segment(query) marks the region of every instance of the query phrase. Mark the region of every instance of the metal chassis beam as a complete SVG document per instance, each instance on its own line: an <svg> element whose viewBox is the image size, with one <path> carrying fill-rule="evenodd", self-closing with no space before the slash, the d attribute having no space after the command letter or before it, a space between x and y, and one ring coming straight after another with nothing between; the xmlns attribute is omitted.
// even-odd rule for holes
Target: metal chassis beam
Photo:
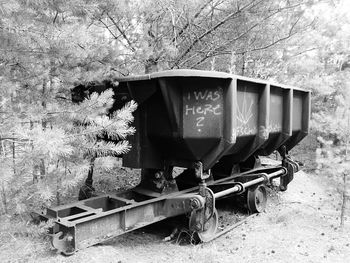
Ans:
<svg viewBox="0 0 350 263"><path fill-rule="evenodd" d="M79 250L131 231L162 220L179 215L189 213L194 210L200 209L204 207L206 201L204 197L199 194L199 186L139 202L116 195L104 195L51 209L47 209L46 215L42 214L46 219L54 219L54 225L52 231L52 245L60 252L64 254L69 255ZM240 178L250 177L253 179L243 183L247 188L254 185L266 182L266 178L271 180L275 177L284 176L286 169L280 166L260 168L237 174L215 181L206 182L208 187L221 185L227 189L214 194L215 198L221 198L243 190L236 186L241 181ZM258 176L262 174L272 174L275 176ZM109 205L113 207L106 207Z"/></svg>

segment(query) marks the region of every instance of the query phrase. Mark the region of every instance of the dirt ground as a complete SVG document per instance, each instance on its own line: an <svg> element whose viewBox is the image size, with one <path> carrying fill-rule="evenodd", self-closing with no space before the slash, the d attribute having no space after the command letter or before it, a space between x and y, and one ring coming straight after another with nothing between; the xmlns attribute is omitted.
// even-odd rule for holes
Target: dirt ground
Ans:
<svg viewBox="0 0 350 263"><path fill-rule="evenodd" d="M21 236L12 236L6 244L0 244L0 262L60 262L64 263L73 262L206 262L270 262L340 262L345 263L350 261L350 208L348 210L344 228L339 230L340 196L327 181L322 181L314 175L298 172L289 187L288 191L272 194L266 211L254 217L249 218L247 222L228 233L209 243L197 245L180 245L175 242L166 242L162 240L171 233L171 229L163 224L156 224L149 228L133 232L113 239L105 243L88 248L68 257L63 256L51 251L47 244L39 239L28 238ZM6 235L3 228L0 235Z"/></svg>

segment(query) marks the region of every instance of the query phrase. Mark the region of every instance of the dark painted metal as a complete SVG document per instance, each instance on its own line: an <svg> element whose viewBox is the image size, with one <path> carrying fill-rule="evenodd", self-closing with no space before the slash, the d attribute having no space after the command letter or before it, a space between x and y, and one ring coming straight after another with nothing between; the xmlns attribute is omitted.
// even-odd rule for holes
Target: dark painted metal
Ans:
<svg viewBox="0 0 350 263"><path fill-rule="evenodd" d="M246 160L254 154L267 155L285 144L290 151L309 131L310 92L301 89L219 72L214 72L190 70L173 70L146 75L119 79L120 85L123 91L127 87L131 98L135 100L139 105L137 116L135 123L137 133L134 137L139 139L132 140L133 150L124 157L124 166L143 168L163 169L166 163L170 163L175 166L192 167L194 162L201 161L205 170L212 168L218 161L230 165L237 164ZM118 87L114 90L118 94Z"/></svg>
<svg viewBox="0 0 350 263"><path fill-rule="evenodd" d="M52 245L59 251L67 255L74 253L76 251L101 242L122 234L162 220L171 217L195 211L197 221L201 222L202 231L207 231L211 227L204 224L211 219L215 211L215 199L240 191L233 191L242 179L246 176L254 178L259 177L242 184L247 188L265 182L264 177L260 175L265 172L269 178L273 178L283 175L286 170L282 167L265 167L262 168L210 182L204 187L198 186L175 193L165 194L161 194L157 197L151 197L144 192L135 190L124 192L117 195L105 195L50 209L47 209L46 215L41 215L47 219L54 219L55 224L52 230ZM225 189L225 195L219 192L215 193L217 184ZM203 215L202 219L199 215ZM208 238L206 234L202 234Z"/></svg>
<svg viewBox="0 0 350 263"><path fill-rule="evenodd" d="M179 195L169 195L140 202L135 202L130 200L124 201L124 199L114 195L106 195L74 203L67 206L56 207L53 211L57 212L58 216L54 217L55 221L52 243L57 250L68 255L76 251L119 235L164 219L196 210L201 209L205 204L205 198L195 193L182 193ZM74 213L79 208L79 213ZM63 216L58 215L63 212Z"/></svg>

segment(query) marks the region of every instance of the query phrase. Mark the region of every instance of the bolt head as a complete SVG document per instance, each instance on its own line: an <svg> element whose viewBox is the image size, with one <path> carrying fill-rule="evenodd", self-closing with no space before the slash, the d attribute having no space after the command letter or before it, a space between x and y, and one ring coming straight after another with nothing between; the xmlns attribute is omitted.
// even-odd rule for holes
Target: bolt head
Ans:
<svg viewBox="0 0 350 263"><path fill-rule="evenodd" d="M199 201L197 199L193 198L194 199L191 199L190 205L192 209L198 209L200 205Z"/></svg>

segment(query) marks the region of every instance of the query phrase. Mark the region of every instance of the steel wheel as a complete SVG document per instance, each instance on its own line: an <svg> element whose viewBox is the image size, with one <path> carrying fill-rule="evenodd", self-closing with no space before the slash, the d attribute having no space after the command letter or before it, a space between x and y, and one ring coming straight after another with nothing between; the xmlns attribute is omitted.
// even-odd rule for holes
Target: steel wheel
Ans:
<svg viewBox="0 0 350 263"><path fill-rule="evenodd" d="M265 186L261 185L260 185L255 188L248 189L247 194L247 204L248 210L252 213L259 213L264 211L266 207L267 201L267 194Z"/></svg>
<svg viewBox="0 0 350 263"><path fill-rule="evenodd" d="M218 214L216 209L214 209L214 213L213 214L209 219L209 220L205 222L204 226L204 230L202 230L201 223L201 215L202 211L200 210L193 211L191 214L189 222L189 229L197 234L198 237L201 242L207 242L213 239L215 236L218 226Z"/></svg>

